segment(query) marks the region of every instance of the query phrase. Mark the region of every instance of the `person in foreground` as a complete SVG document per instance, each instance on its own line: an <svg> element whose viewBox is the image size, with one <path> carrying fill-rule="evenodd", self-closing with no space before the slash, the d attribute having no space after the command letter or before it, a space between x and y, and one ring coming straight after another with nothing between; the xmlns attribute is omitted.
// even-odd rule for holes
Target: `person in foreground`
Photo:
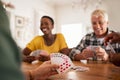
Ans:
<svg viewBox="0 0 120 80"><path fill-rule="evenodd" d="M115 32L113 33L112 33L106 36L104 40L104 44L107 45L107 42L114 43L120 43L120 33L116 32ZM115 65L120 67L120 54L111 54L110 57L110 61ZM120 48L119 47L119 49L120 49Z"/></svg>
<svg viewBox="0 0 120 80"><path fill-rule="evenodd" d="M58 53L58 52L68 55L69 51L68 47L65 40L64 36L60 33L53 34L52 31L54 27L54 21L51 17L47 16L42 16L41 20L40 21L40 29L43 33L43 35L37 36L30 42L28 43L26 47L23 51L24 57L24 61L32 63L31 62L36 59L37 59L41 61L44 61L49 60L49 54L54 53ZM30 56L30 54L33 50L34 51L37 50L44 50L43 53L43 55L39 54L41 55L37 57L37 58L33 56Z"/></svg>
<svg viewBox="0 0 120 80"><path fill-rule="evenodd" d="M9 22L8 18L6 14L6 10L3 8L3 4L2 4L1 0L0 1L0 43L1 41L0 48L0 56L1 54L0 61L0 80L25 80L25 76L27 80L33 80L31 79L38 80L44 80L50 76L51 75L56 74L58 73L54 70L59 67L57 66L59 65L51 64L49 61L44 63L37 68L37 69L29 71L24 71L24 74L27 74L24 76L21 70L21 57L19 49L18 49L16 44L12 38L11 35L9 27Z"/></svg>
<svg viewBox="0 0 120 80"><path fill-rule="evenodd" d="M113 32L114 31L110 31L108 28L108 15L104 10L98 9L94 11L93 11L91 15L91 19L92 27L94 32L88 34L84 36L78 45L74 48L72 50L69 55L73 60L75 60L88 59L93 58L93 60L96 60L97 58L98 57L102 59L102 60L106 61L108 60L110 48L108 46L104 45L104 38L109 34ZM117 53L120 52L120 44L116 43L111 45L113 46L113 47ZM95 57L96 55L97 57Z"/></svg>

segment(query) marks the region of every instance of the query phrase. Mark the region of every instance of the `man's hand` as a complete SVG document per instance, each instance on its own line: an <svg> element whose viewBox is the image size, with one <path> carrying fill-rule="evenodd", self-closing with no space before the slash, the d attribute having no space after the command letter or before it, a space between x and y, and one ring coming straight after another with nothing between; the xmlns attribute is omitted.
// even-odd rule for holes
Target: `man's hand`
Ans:
<svg viewBox="0 0 120 80"><path fill-rule="evenodd" d="M94 52L91 50L87 48L83 50L82 53L82 54L84 57L84 58L88 59L86 58L93 57L94 56Z"/></svg>
<svg viewBox="0 0 120 80"><path fill-rule="evenodd" d="M99 46L99 48L98 46L95 50L97 56L100 57L105 61L109 60L108 59L108 55L104 49Z"/></svg>

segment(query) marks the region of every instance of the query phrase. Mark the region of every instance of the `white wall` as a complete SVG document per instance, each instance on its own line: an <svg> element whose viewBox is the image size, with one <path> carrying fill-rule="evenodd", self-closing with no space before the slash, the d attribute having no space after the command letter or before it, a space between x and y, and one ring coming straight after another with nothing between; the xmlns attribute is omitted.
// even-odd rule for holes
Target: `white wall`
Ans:
<svg viewBox="0 0 120 80"><path fill-rule="evenodd" d="M115 0L113 1L109 0L105 0L105 2L107 6L109 17L109 21L110 29L112 30L119 31L120 33L120 0Z"/></svg>
<svg viewBox="0 0 120 80"><path fill-rule="evenodd" d="M7 10L11 12L10 21L11 19L10 23L11 21L11 29L13 37L17 43L21 48L24 48L28 42L32 40L34 36L38 35L40 30L39 29L40 18L41 16L49 14L52 18L55 14L54 9L52 6L48 5L41 0L8 0L7 2L11 1L10 2L15 6L15 9L13 10ZM24 26L22 27L16 27L15 22L15 16L19 16L24 18ZM54 18L55 20L55 17Z"/></svg>
<svg viewBox="0 0 120 80"><path fill-rule="evenodd" d="M96 8L91 6L89 7L85 10L82 10L84 9L80 7L74 8L73 9L71 5L66 6L58 7L57 12L57 22L58 20L57 24L58 28L59 26L58 31L62 30L60 28L61 25L65 24L78 23L82 23L84 28L85 27L91 26L90 20L90 16L93 10L97 9ZM107 10L106 6L104 3L98 8Z"/></svg>

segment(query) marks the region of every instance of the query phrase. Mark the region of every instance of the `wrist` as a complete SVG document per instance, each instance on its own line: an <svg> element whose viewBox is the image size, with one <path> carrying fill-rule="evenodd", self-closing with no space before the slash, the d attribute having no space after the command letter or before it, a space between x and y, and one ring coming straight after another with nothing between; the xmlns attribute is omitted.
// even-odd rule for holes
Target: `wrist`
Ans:
<svg viewBox="0 0 120 80"><path fill-rule="evenodd" d="M29 78L30 80L34 80L33 72L31 71L29 71Z"/></svg>

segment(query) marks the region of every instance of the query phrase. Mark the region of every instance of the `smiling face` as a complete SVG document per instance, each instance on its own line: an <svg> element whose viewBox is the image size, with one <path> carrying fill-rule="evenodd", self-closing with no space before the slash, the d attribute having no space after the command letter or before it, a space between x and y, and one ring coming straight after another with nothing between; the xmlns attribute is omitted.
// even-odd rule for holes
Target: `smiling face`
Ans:
<svg viewBox="0 0 120 80"><path fill-rule="evenodd" d="M98 9L96 10L92 13L91 18L92 27L96 36L99 37L104 37L106 35L108 24L108 14L103 10Z"/></svg>
<svg viewBox="0 0 120 80"><path fill-rule="evenodd" d="M45 35L51 34L52 32L53 27L54 27L51 20L49 18L45 17L41 19L41 23L40 28L41 30L44 34Z"/></svg>
<svg viewBox="0 0 120 80"><path fill-rule="evenodd" d="M108 22L101 16L92 16L91 20L92 22L92 26L94 31L97 37L98 35L98 37L101 36L102 36L106 34L107 30Z"/></svg>

